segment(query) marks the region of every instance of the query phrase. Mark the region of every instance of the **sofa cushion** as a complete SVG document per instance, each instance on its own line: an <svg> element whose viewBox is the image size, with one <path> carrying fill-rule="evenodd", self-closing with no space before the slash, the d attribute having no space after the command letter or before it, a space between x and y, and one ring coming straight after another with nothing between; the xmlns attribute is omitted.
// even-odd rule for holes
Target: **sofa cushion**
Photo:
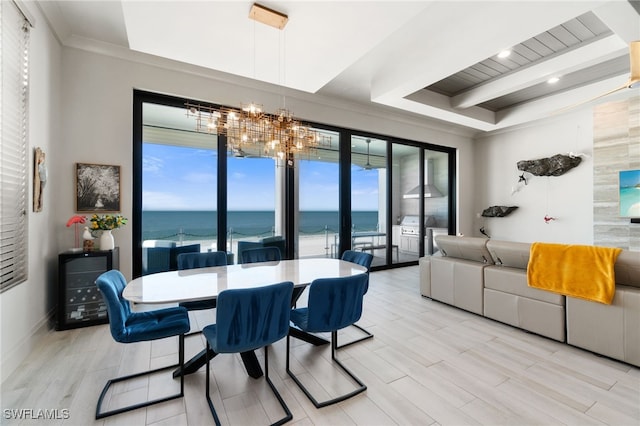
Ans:
<svg viewBox="0 0 640 426"><path fill-rule="evenodd" d="M550 303L496 290L485 288L484 293L484 316L525 330L563 342L565 341L565 311L564 306Z"/></svg>
<svg viewBox="0 0 640 426"><path fill-rule="evenodd" d="M443 255L449 257L479 262L485 264L492 264L494 263L490 254L486 247L487 239L474 237L462 237L446 235L437 235L434 238Z"/></svg>
<svg viewBox="0 0 640 426"><path fill-rule="evenodd" d="M486 288L495 290L545 302L564 306L565 302L565 296L533 288L527 285L527 279L526 270L519 269L502 266L489 266L484 269L484 284Z"/></svg>
<svg viewBox="0 0 640 426"><path fill-rule="evenodd" d="M499 264L503 266L526 270L528 265L531 243L524 243L503 241L489 240L486 245L487 249L490 253L495 264Z"/></svg>

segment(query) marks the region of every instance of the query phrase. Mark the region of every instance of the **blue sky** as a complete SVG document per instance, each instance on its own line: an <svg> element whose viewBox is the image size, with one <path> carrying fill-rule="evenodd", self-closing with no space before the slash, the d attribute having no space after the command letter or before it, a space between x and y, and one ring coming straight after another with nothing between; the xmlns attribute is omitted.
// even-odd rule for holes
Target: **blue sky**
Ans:
<svg viewBox="0 0 640 426"><path fill-rule="evenodd" d="M620 171L620 187L632 187L640 183L640 170L630 170L626 171Z"/></svg>
<svg viewBox="0 0 640 426"><path fill-rule="evenodd" d="M143 149L143 210L216 210L217 164L217 152L210 150L145 143ZM266 158L238 158L228 157L228 210L275 210L275 173L274 160ZM300 162L300 210L306 211L319 210L338 211L338 164L332 163L306 161ZM353 210L378 210L378 174L376 170L362 171L357 167L353 167L352 196Z"/></svg>

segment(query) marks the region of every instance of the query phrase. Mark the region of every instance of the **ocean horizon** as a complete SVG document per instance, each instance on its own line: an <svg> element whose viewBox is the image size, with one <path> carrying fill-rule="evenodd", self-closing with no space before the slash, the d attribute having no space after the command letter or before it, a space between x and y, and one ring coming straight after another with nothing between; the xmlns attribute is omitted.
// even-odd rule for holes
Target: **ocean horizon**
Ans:
<svg viewBox="0 0 640 426"><path fill-rule="evenodd" d="M173 211L143 210L142 215L142 240L160 239L203 240L216 239L218 234L217 225L217 211ZM265 237L274 235L275 211L229 211L227 219L228 235L233 238ZM300 211L300 235L321 235L327 232L332 234L339 232L339 211ZM355 211L351 213L354 230L362 231L377 230L378 226L378 211Z"/></svg>

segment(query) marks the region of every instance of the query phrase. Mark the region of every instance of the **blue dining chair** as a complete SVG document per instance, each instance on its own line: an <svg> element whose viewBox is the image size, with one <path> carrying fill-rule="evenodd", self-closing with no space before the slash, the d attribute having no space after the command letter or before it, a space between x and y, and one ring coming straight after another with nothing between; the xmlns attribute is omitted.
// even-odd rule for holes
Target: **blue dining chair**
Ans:
<svg viewBox="0 0 640 426"><path fill-rule="evenodd" d="M321 402L317 401L310 392L290 370L290 336L287 334L286 370L288 374L305 394L317 409L346 400L366 390L366 386L336 358L337 340L337 331L356 322L361 317L363 297L367 281L366 273L347 277L316 279L310 284L307 307L292 309L291 314L291 322L302 331L311 332L331 332L331 359L359 386L354 390L344 395Z"/></svg>
<svg viewBox="0 0 640 426"><path fill-rule="evenodd" d="M365 288L365 294L367 293L369 285L369 272L373 258L371 254L365 252L350 250L346 250L340 259L363 266L367 268L367 282ZM358 342L372 338L373 338L373 334L359 325L355 323L351 325L365 334L364 336L342 344L343 345L338 344L336 336L336 348L340 349Z"/></svg>
<svg viewBox="0 0 640 426"><path fill-rule="evenodd" d="M190 327L188 312L184 307L175 307L143 312L132 312L129 302L122 295L127 281L119 270L110 270L100 275L96 280L96 284L102 295L107 307L111 334L115 341L122 343L130 343L155 340L179 335L179 360L177 364L108 380L99 397L96 408L96 419L102 418L167 401L184 396L184 376L180 376L180 393L103 412L101 411L104 398L112 384L177 367L183 368L184 362L184 334L188 332Z"/></svg>
<svg viewBox="0 0 640 426"><path fill-rule="evenodd" d="M219 266L227 266L227 256L225 252L221 251L211 251L213 252L182 253L177 256L177 266L178 270L185 270ZM189 301L179 303L179 306L185 307L189 311L194 311L214 309L216 308L216 299L205 299L207 300ZM202 333L202 331L197 331L186 335L190 336Z"/></svg>
<svg viewBox="0 0 640 426"><path fill-rule="evenodd" d="M241 263L245 264L262 262L279 261L281 260L281 253L279 249L274 246L269 246L271 247L266 247L247 249L239 253L241 257L242 261Z"/></svg>
<svg viewBox="0 0 640 426"><path fill-rule="evenodd" d="M251 351L264 347L265 379L282 407L286 413L286 417L273 424L280 425L292 419L291 412L269 377L268 358L268 346L288 335L293 287L293 282L287 281L276 284L253 288L225 290L219 293L217 301L216 324L205 326L203 333L207 341L207 352L212 349L215 354L224 353L239 353ZM210 358L207 356L206 369L206 398L216 425L221 425L210 396Z"/></svg>

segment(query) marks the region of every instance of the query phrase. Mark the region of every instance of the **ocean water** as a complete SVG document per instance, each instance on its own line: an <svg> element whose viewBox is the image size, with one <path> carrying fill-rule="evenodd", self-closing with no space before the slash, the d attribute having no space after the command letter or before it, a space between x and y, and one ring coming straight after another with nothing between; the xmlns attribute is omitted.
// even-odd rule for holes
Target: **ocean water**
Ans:
<svg viewBox="0 0 640 426"><path fill-rule="evenodd" d="M620 194L619 198L620 206L620 215L626 217L640 217L640 188L634 187L626 187L620 189Z"/></svg>
<svg viewBox="0 0 640 426"><path fill-rule="evenodd" d="M217 238L217 211L142 211L142 240L159 239L207 240ZM229 211L227 219L228 231L234 238L259 237L273 236L274 229L275 215L273 211ZM326 230L332 233L337 233L339 229L339 213L335 211L302 211L300 215L300 236L323 234ZM378 211L358 211L352 213L352 220L354 229L359 231L374 230L378 229Z"/></svg>

